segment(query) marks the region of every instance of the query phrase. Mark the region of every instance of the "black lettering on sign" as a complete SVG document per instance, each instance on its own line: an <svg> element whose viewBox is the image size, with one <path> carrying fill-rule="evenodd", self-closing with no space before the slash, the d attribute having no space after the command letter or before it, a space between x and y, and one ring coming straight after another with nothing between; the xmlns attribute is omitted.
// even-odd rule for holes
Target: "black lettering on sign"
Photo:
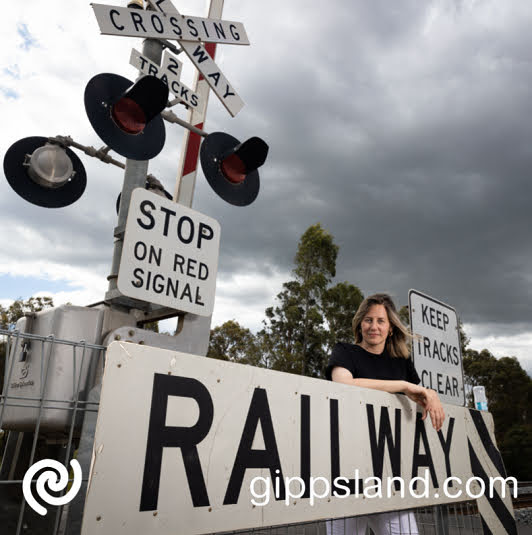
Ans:
<svg viewBox="0 0 532 535"><path fill-rule="evenodd" d="M158 72L158 68L153 64L151 63L150 62L148 71L149 75L156 76L157 76Z"/></svg>
<svg viewBox="0 0 532 535"><path fill-rule="evenodd" d="M149 222L145 223L139 218L137 218L138 224L143 228L147 230L153 229L155 225L155 220L151 213L152 212L148 210L148 206L151 210L155 210L155 206L152 202L148 200L143 200L140 205L140 212L148 218Z"/></svg>
<svg viewBox="0 0 532 535"><path fill-rule="evenodd" d="M195 304L199 305L204 306L204 304L201 300L201 297L199 293L199 287L196 287Z"/></svg>
<svg viewBox="0 0 532 535"><path fill-rule="evenodd" d="M161 20L157 14L152 14L151 16L151 20L152 26L156 32L160 34L164 32L164 28L163 24Z"/></svg>
<svg viewBox="0 0 532 535"><path fill-rule="evenodd" d="M135 268L133 272L133 274L136 279L135 281L130 281L133 286L137 288L141 288L143 284L143 280L142 276L145 272L140 268Z"/></svg>
<svg viewBox="0 0 532 535"><path fill-rule="evenodd" d="M133 11L131 12L131 16L132 22L133 22L135 27L135 31L137 32L139 31L138 27L142 28L143 32L147 33L145 28L143 25L142 15Z"/></svg>
<svg viewBox="0 0 532 535"><path fill-rule="evenodd" d="M194 37L198 37L199 35L198 31L194 25L194 21L192 19L188 19L187 18L186 23L190 31L190 34Z"/></svg>
<svg viewBox="0 0 532 535"><path fill-rule="evenodd" d="M198 98L196 94L194 94L191 96L191 100L190 104L195 107L198 105Z"/></svg>
<svg viewBox="0 0 532 535"><path fill-rule="evenodd" d="M230 91L229 89L229 85L226 84L226 90L224 95L223 98L227 98L227 96L234 96L235 94L235 93Z"/></svg>
<svg viewBox="0 0 532 535"><path fill-rule="evenodd" d="M168 84L168 79L166 74L163 74L160 78L160 80L166 84L167 86Z"/></svg>
<svg viewBox="0 0 532 535"><path fill-rule="evenodd" d="M159 294L165 291L164 278L164 276L160 274L156 274L153 278L153 280L152 287L155 292L155 293Z"/></svg>
<svg viewBox="0 0 532 535"><path fill-rule="evenodd" d="M124 30L125 27L122 25L118 25L115 20L114 17L115 15L119 15L119 13L117 10L113 9L109 12L109 14L111 22L116 29L120 31Z"/></svg>
<svg viewBox="0 0 532 535"><path fill-rule="evenodd" d="M280 491L275 498L285 500L285 491L284 480L269 407L266 390L261 388L255 388L240 441L224 500L223 505L237 504L246 469L252 468L268 468L272 482L277 476L280 480ZM261 450L251 449L259 422L261 427L265 449Z"/></svg>
<svg viewBox="0 0 532 535"><path fill-rule="evenodd" d="M139 511L151 511L157 509L163 451L165 447L180 448L184 464L189 489L194 507L201 507L210 505L198 453L197 446L207 435L212 424L214 410L211 396L205 386L196 379L184 377L159 374L154 374L152 397L149 426ZM199 417L195 425L191 427L165 426L168 401L169 396L193 398L199 405Z"/></svg>
<svg viewBox="0 0 532 535"><path fill-rule="evenodd" d="M169 18L170 22L171 26L172 25L173 29L172 31L179 37L183 36L182 35L182 31L178 23L178 19L175 19L177 18L173 16Z"/></svg>
<svg viewBox="0 0 532 535"><path fill-rule="evenodd" d="M209 35L206 24L205 25L205 21L202 21L202 23L206 36L209 37Z"/></svg>
<svg viewBox="0 0 532 535"><path fill-rule="evenodd" d="M223 27L224 26L220 23L213 22L213 25L216 32L217 37L220 38L226 39L226 36Z"/></svg>
<svg viewBox="0 0 532 535"><path fill-rule="evenodd" d="M347 482L347 487L349 490L349 494L358 494L362 480L350 479L340 476L340 458L339 435L339 426L338 403L338 399L330 399L330 438L331 460L331 490L342 495L346 488L344 485L337 484L337 478L340 478Z"/></svg>
<svg viewBox="0 0 532 535"><path fill-rule="evenodd" d="M145 65L148 61L147 59L142 56L139 56L138 58L141 62L141 69L142 71L145 67Z"/></svg>
<svg viewBox="0 0 532 535"><path fill-rule="evenodd" d="M458 397L459 393L458 392L458 380L456 377L452 377L453 391L453 397Z"/></svg>
<svg viewBox="0 0 532 535"><path fill-rule="evenodd" d="M202 46L198 45L191 55L194 57L199 57L199 58L196 63L201 63L209 59L209 55L207 54L205 50L202 50Z"/></svg>
<svg viewBox="0 0 532 535"><path fill-rule="evenodd" d="M303 498L309 498L310 494L311 457L310 422L310 396L306 395L301 395L301 417L300 440L300 476L304 483L304 490Z"/></svg>
<svg viewBox="0 0 532 535"><path fill-rule="evenodd" d="M137 241L134 247L134 256L137 260L142 261L148 257L148 263L151 264L155 263L156 265L160 267L162 254L162 248L156 248L152 245L149 246L149 251L145 243L141 241Z"/></svg>
<svg viewBox="0 0 532 535"><path fill-rule="evenodd" d="M217 87L220 77L220 72L216 72L208 74L208 77L213 79L215 87Z"/></svg>
<svg viewBox="0 0 532 535"><path fill-rule="evenodd" d="M202 263L200 263L199 268L198 278L201 280L205 280L208 278L209 272L208 267L206 264Z"/></svg>
<svg viewBox="0 0 532 535"><path fill-rule="evenodd" d="M214 232L211 226L205 223L200 222L199 227L199 233L197 247L199 249L201 248L201 244L202 240L211 240L214 236Z"/></svg>
<svg viewBox="0 0 532 535"><path fill-rule="evenodd" d="M428 376L428 372L425 370L423 370L421 374L421 378L422 386L426 388L428 388L428 382L426 382L426 377Z"/></svg>
<svg viewBox="0 0 532 535"><path fill-rule="evenodd" d="M377 438L374 411L373 405L367 403L366 408L368 420L369 434L373 468L373 473L375 477L382 479L385 450L385 446L387 445L391 464L393 477L401 477L401 409L395 409L395 441L392 433L390 419L387 407L382 406L380 415L378 439ZM396 490L400 490L399 481L395 480L394 485Z"/></svg>
<svg viewBox="0 0 532 535"><path fill-rule="evenodd" d="M427 356L427 351L429 359L431 357L430 348L430 340L428 337L424 336L423 340L424 344L424 356Z"/></svg>
<svg viewBox="0 0 532 535"><path fill-rule="evenodd" d="M182 216L179 220L177 228L178 237L183 243L187 244L191 243L194 236L194 224L191 218L187 216ZM183 235L183 224L186 220L189 226L189 234L186 239Z"/></svg>
<svg viewBox="0 0 532 535"><path fill-rule="evenodd" d="M169 56L168 57L168 65L167 67L170 72L177 76L179 75L179 63L173 58Z"/></svg>
<svg viewBox="0 0 532 535"><path fill-rule="evenodd" d="M175 211L168 209L164 207L160 207L160 210L165 213L165 217L164 224L163 235L166 237L168 235L168 231L169 221L170 216L175 216L177 215Z"/></svg>
<svg viewBox="0 0 532 535"><path fill-rule="evenodd" d="M179 92L180 85L179 84L176 80L172 80L171 87L172 91L174 94Z"/></svg>
<svg viewBox="0 0 532 535"><path fill-rule="evenodd" d="M160 10L161 11L165 11L164 9L159 6L164 3L167 0L156 0L155 2L156 8Z"/></svg>
<svg viewBox="0 0 532 535"><path fill-rule="evenodd" d="M192 296L190 286L187 282L181 296L181 299L184 299L184 297L187 297L190 303L192 303Z"/></svg>
<svg viewBox="0 0 532 535"><path fill-rule="evenodd" d="M240 36L236 30L236 26L233 24L232 23L229 27L231 34L236 41L238 41L240 40Z"/></svg>
<svg viewBox="0 0 532 535"><path fill-rule="evenodd" d="M437 310L425 304L422 304L422 322L426 324L444 331L446 331L448 325L450 321L449 316L445 313L439 310Z"/></svg>
<svg viewBox="0 0 532 535"><path fill-rule="evenodd" d="M419 467L424 466L428 467L430 472L432 481L434 488L439 488L428 440L426 433L424 421L422 419L422 414L418 412L416 415L416 421L413 453L412 470L412 478L418 476L418 471ZM425 454L420 454L420 443L422 440ZM414 483L414 490L417 490L417 479Z"/></svg>
<svg viewBox="0 0 532 535"><path fill-rule="evenodd" d="M185 258L183 256L176 253L174 256L174 265L173 270L176 271L178 266L179 266L181 274L184 274L183 266L185 262Z"/></svg>
<svg viewBox="0 0 532 535"><path fill-rule="evenodd" d="M442 430L438 431L438 437L444 453L445 458L446 472L446 476L447 478L451 477L450 452L454 427L455 418L451 417L448 424L447 436L444 438ZM453 486L452 479L449 486Z"/></svg>
<svg viewBox="0 0 532 535"><path fill-rule="evenodd" d="M195 268L196 263L197 265L197 260L195 260L191 258L188 259L187 268L187 276L196 278Z"/></svg>

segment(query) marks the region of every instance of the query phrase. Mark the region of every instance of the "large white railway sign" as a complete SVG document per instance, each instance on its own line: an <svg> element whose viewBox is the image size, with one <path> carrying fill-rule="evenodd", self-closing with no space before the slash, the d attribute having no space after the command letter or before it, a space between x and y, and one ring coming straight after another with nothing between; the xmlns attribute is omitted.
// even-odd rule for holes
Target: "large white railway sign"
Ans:
<svg viewBox="0 0 532 535"><path fill-rule="evenodd" d="M467 492L478 497L477 504L491 533L511 533L513 518L509 490L500 480L492 485L489 478L505 474L495 442L491 414L446 404L444 427L437 433L409 399L403 396L150 347L116 341L108 347L94 446L94 458L84 514L82 535L193 535L262 527L469 500Z"/></svg>
<svg viewBox="0 0 532 535"><path fill-rule="evenodd" d="M214 304L220 235L220 224L214 219L141 188L137 188L133 192L129 209L117 284L120 292L126 296L203 316L211 316Z"/></svg>
<svg viewBox="0 0 532 535"><path fill-rule="evenodd" d="M409 291L409 308L412 333L418 337L413 340L413 355L415 366L424 387L430 388L436 391L443 402L464 406L465 402L462 361L457 314L453 308L431 297L414 290Z"/></svg>

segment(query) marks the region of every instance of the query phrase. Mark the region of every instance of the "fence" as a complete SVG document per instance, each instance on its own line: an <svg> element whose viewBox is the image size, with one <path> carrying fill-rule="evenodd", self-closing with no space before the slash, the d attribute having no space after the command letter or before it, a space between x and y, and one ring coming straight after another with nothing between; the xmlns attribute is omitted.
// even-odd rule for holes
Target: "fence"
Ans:
<svg viewBox="0 0 532 535"><path fill-rule="evenodd" d="M91 387L98 384L103 372L105 346L76 342L0 329L0 378L3 386L0 403L0 532L4 535L79 535L96 418L99 404L99 390L97 386L91 393ZM27 504L22 491L23 474L36 462L43 459L55 459L65 466L76 456L82 465L83 481L78 498L66 506L52 506L42 503L48 510L47 516L40 516ZM450 535L481 534L483 530L475 502L465 502L443 507L419 508L412 511L420 535ZM354 517L332 521L322 521L229 533L264 535L350 535L372 533L364 519ZM36 472L31 485L32 496L37 497L36 482L41 472ZM48 491L51 496L61 497L69 487L59 492ZM185 526L178 526L175 533L186 533Z"/></svg>

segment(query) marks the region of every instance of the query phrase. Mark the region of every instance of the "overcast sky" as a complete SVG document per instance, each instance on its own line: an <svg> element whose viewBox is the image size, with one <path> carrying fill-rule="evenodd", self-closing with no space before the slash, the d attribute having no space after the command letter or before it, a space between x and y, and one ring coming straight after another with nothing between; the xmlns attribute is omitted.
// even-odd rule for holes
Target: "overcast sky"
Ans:
<svg viewBox="0 0 532 535"><path fill-rule="evenodd" d="M216 196L200 173L193 208L220 221L222 232L214 326L232 318L255 331L290 272L299 237L311 225L319 221L340 246L336 280L353 282L366 294L388 290L400 305L407 303L408 290L412 287L456 307L477 350L486 347L498 356L515 354L532 374L532 209L532 121L532 3L514 0L444 0L440 1L332 0L328 3L226 0L222 18L244 22L252 46L219 45L216 61L247 105L232 119L215 96L211 94L205 130L228 132L241 140L258 134L271 146L267 162L261 170L261 192L251 206L237 209ZM4 9L0 54L1 152L22 137L69 134L82 144L102 146L84 113L83 96L85 85L94 74L110 71L133 79L136 71L128 64L131 47L142 48L140 39L101 36L89 2L23 0ZM103 299L112 255L115 203L122 184L122 171L78 153L86 168L89 182L82 198L68 208L51 210L31 205L17 196L4 179L0 184L0 210L6 241L0 252L0 303L37 294L53 295L56 304L68 301L82 305ZM150 163L150 170L173 192L180 154L182 128L167 124L167 142L162 152ZM206 3L174 1L183 14L206 16ZM186 61L185 81L192 82L192 67ZM176 113L185 118L185 110L177 106Z"/></svg>

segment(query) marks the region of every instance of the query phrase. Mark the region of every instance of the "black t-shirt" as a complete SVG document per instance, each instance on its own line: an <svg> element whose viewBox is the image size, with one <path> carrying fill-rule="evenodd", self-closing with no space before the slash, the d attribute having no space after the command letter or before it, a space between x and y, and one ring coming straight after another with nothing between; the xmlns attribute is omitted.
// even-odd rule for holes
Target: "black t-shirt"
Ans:
<svg viewBox="0 0 532 535"><path fill-rule="evenodd" d="M404 380L416 384L420 384L420 379L416 371L411 358L391 357L386 350L381 354L374 354L367 351L360 346L341 342L334 346L326 371L326 378L332 381L332 371L335 366L339 366L344 368L351 372L354 378L361 378L385 380Z"/></svg>

